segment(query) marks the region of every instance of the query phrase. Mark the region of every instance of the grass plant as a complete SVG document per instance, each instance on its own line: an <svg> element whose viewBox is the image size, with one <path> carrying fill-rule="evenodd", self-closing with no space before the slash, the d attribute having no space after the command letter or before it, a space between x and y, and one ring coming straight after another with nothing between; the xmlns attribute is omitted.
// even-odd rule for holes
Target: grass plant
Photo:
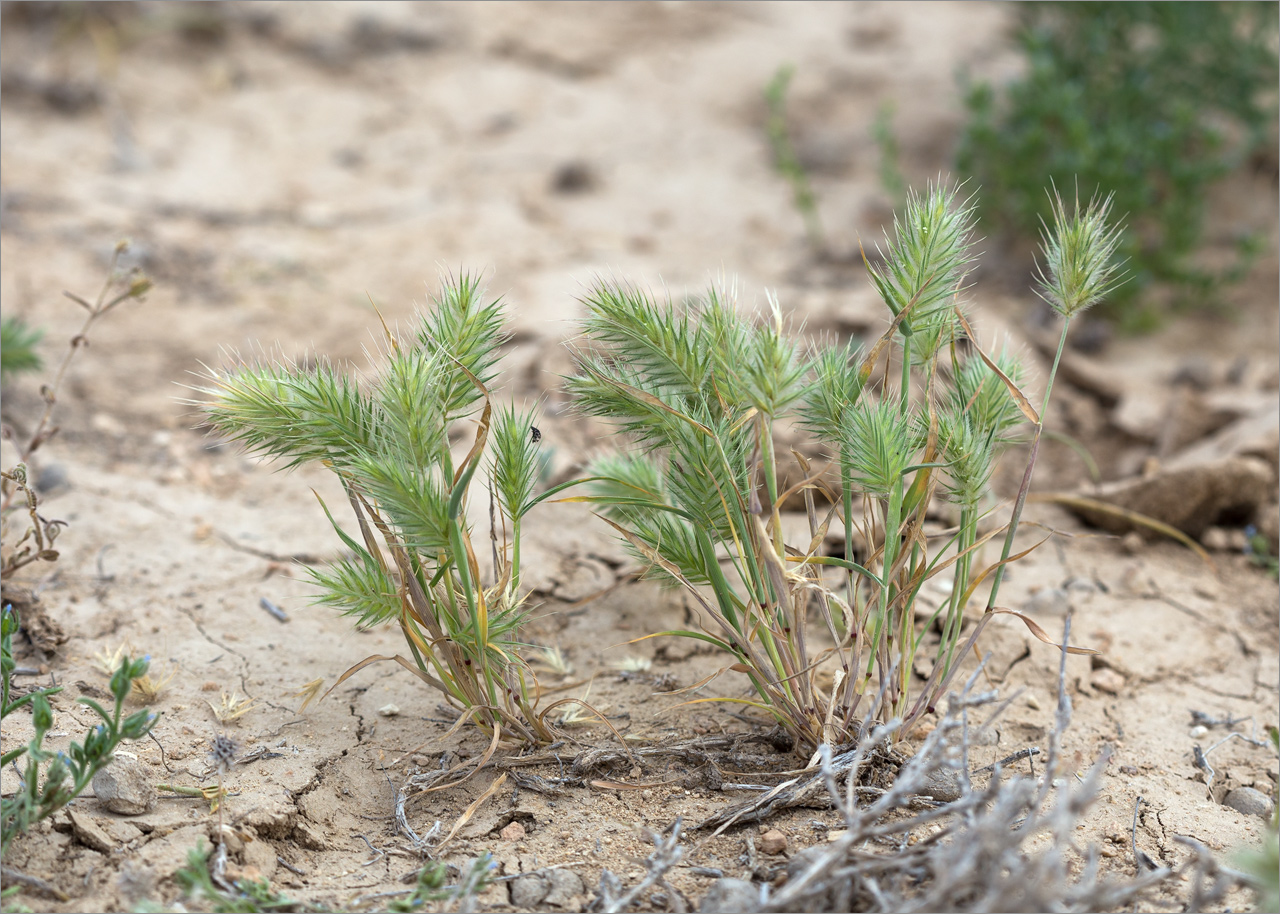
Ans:
<svg viewBox="0 0 1280 914"><path fill-rule="evenodd" d="M115 748L123 741L141 739L153 728L159 716L144 710L125 716L123 710L134 680L147 674L149 659L122 657L109 682L115 706L110 712L94 700L82 697L76 701L90 708L103 721L87 733L83 743L73 741L64 752L53 753L44 748L44 738L53 727L54 715L49 700L61 687L37 689L19 697L12 691L12 677L17 665L12 652L12 638L19 626L18 614L10 607L5 607L0 625L0 717L5 719L23 707L30 705L34 735L26 744L7 747L0 759L0 768L26 760L18 790L0 800L0 846L6 854L12 840L67 805L89 785L95 774L111 762Z"/></svg>
<svg viewBox="0 0 1280 914"><path fill-rule="evenodd" d="M431 309L419 316L411 333L398 335L386 329L380 374L365 384L324 359L310 367L279 359L264 359L207 375L205 414L213 427L257 454L277 459L288 467L321 462L338 476L357 521L358 539L344 531L322 500L321 507L349 554L331 566L309 569L320 602L352 616L360 627L397 624L412 657L370 656L344 672L339 683L371 663L393 660L439 691L493 737L494 748L503 735L534 743L551 741L553 728L537 713L537 681L521 655L520 626L526 615L520 587L521 521L535 505L558 490L535 494L540 466L534 411L492 405L490 386L498 371L499 349L506 339L501 302L485 300L477 276L463 275L445 282ZM485 587L466 511L473 481L483 469L488 475L495 582ZM470 436L472 445L459 459L449 447L453 432Z"/></svg>
<svg viewBox="0 0 1280 914"><path fill-rule="evenodd" d="M720 648L751 683L751 697L718 699L757 707L808 749L855 739L866 696L885 690L880 712L903 720L897 739L936 706L983 626L997 612L1018 615L1041 640L1051 641L1030 619L995 603L1006 565L1015 560L1014 539L1033 471L1056 360L1039 411L1020 388L1025 372L1007 346L990 355L981 347L959 303L971 254L974 205L955 188L937 185L910 196L880 265L867 268L888 310L889 327L873 346L802 345L787 329L776 300L760 320L740 316L730 291L714 288L701 298L676 304L619 281L599 281L583 300L588 312L568 387L582 412L611 422L633 446L597 460L590 473L591 494L575 497L595 504L654 576L686 589L703 609L703 628L661 633L699 639ZM1108 225L1109 200L1070 209L1055 193L1052 224L1045 226L1040 292L1064 317L1063 338L1072 319L1114 286L1116 230ZM987 486L998 456L1017 426L1027 420L1035 426L1026 470L1008 523L983 534L981 524L992 508ZM808 476L783 488L775 426L798 422L826 447L835 472L829 476L797 455ZM933 671L923 688L912 689L913 662L930 626L917 627L915 609L922 586L942 574L950 577L950 598L934 615L944 634L933 652ZM795 495L803 499L809 522L808 541L784 543L781 505ZM961 522L942 536L927 537L923 521L935 496L956 504ZM982 616L962 641L966 609L977 588L988 580L991 588ZM844 555L824 555L823 542L832 523L844 527ZM1002 533L1000 561L979 568L979 548ZM832 685L824 689L818 672L832 666ZM855 554L859 532L870 554Z"/></svg>
<svg viewBox="0 0 1280 914"><path fill-rule="evenodd" d="M805 170L793 146L787 121L786 94L794 74L794 67L784 66L779 68L765 90L765 99L767 107L766 133L772 150L775 168L791 187L793 204L803 219L809 244L814 252L821 253L826 250L826 239L817 208L817 199Z"/></svg>

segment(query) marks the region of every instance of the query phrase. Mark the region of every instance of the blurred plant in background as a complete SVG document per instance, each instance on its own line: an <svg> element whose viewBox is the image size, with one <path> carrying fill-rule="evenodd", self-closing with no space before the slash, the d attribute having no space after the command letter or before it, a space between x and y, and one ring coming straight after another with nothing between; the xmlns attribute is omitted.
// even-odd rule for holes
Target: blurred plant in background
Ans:
<svg viewBox="0 0 1280 914"><path fill-rule="evenodd" d="M0 378L7 380L11 374L25 373L39 370L42 364L35 347L43 335L43 330L28 327L23 319L5 317L0 325Z"/></svg>
<svg viewBox="0 0 1280 914"><path fill-rule="evenodd" d="M1275 142L1277 65L1277 5L1269 2L1023 3L1018 40L1029 64L1024 75L1000 88L981 82L966 87L969 118L958 154L958 168L981 188L980 215L989 225L1032 239L1051 214L1042 187L1051 182L1087 194L1113 195L1115 212L1126 214L1130 228L1116 255L1128 259L1132 280L1105 305L1106 313L1129 331L1150 328L1160 315L1151 293L1158 283L1172 290L1174 306L1211 304L1220 284L1240 279L1261 244L1255 234L1238 236L1235 263L1210 269L1194 257L1202 245L1209 187Z"/></svg>

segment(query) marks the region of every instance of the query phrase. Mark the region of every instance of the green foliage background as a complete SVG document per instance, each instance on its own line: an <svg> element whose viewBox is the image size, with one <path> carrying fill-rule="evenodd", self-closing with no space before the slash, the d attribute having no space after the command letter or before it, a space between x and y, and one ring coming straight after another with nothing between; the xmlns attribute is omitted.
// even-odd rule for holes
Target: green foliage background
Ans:
<svg viewBox="0 0 1280 914"><path fill-rule="evenodd" d="M1275 144L1278 6L1270 2L1023 3L1018 41L1029 63L1025 76L999 89L983 82L968 85L966 101L970 116L958 154L958 168L981 188L980 213L987 226L1034 238L1051 208L1043 188L1052 181L1063 193L1114 195L1114 210L1126 218L1131 229L1116 256L1127 259L1131 278L1109 301L1106 311L1128 329L1148 329L1158 316L1151 292L1154 284L1169 284L1176 305L1210 303L1218 285L1240 277L1260 243L1252 235L1238 238L1239 256L1233 266L1213 271L1195 263L1204 228L1209 185L1236 169L1267 143Z"/></svg>

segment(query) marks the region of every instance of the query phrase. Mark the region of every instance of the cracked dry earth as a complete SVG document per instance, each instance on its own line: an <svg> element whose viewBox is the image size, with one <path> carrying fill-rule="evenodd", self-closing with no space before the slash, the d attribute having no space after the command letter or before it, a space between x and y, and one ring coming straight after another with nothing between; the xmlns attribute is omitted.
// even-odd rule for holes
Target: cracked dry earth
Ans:
<svg viewBox="0 0 1280 914"><path fill-rule="evenodd" d="M809 331L873 334L881 320L862 267L813 258L763 141L761 89L782 62L799 64L792 97L797 143L815 183L835 249L852 250L890 219L869 128L881 103L895 101L905 171L922 179L947 166L959 119L955 68L997 77L1014 66L998 4L642 4L605 6L230 3L187 20L166 4L117 11L109 48L53 21L4 9L0 277L4 309L47 328L41 351L52 364L80 318L60 292L94 290L117 237L158 283L148 300L107 317L72 366L59 406L60 435L39 454L48 514L68 521L58 562L24 578L69 638L52 654L21 645L20 662L63 684L51 746L80 737L90 720L76 699L106 690L94 658L123 646L152 655L154 678L171 677L156 700L156 738L126 747L152 783L200 785L211 738L225 732L240 748L224 812L240 837L231 865L294 897L334 907L401 888L422 860L395 820L397 793L435 771L481 757L487 746L399 666L372 665L302 711L306 687L368 656L402 650L393 630L353 633L345 619L313 607L293 559L322 560L338 547L310 490L341 504L331 478L316 469L281 475L202 436L181 387L226 347L318 351L361 365L374 321L366 292L391 321L406 320L441 266L488 269L490 290L509 301L514 333L504 396L546 398L543 440L558 478L607 442L602 431L570 416L557 386L577 293L594 274L613 271L680 292L731 273L751 305L771 288ZM631 885L650 846L644 830L699 822L745 796L733 784L770 784L804 763L726 707L672 694L723 665L691 642L637 637L688 623L681 597L632 580L634 563L581 505L549 505L527 530L527 576L538 608L526 638L562 650L571 670L542 675L550 697L586 697L634 747L724 736L742 739L573 770L575 757L618 745L602 725L566 725L563 744L530 765L507 760L452 789L408 798L404 818L417 835L453 833L437 854L451 864L491 851L508 877L553 868L543 882L500 881L479 898L485 910L585 908L605 867ZM1222 855L1260 838L1265 820L1223 805L1228 792L1247 787L1275 797L1277 759L1218 724L1193 722L1192 709L1249 734L1278 719L1277 585L1238 550L1240 511L1208 517L1196 534L1213 547L1211 566L1175 543L1105 535L1055 504L1035 504L1034 519L1059 534L1011 571L1004 596L1055 633L1072 609L1073 639L1103 652L1066 663L1075 716L1064 746L1079 770L1109 752L1102 794L1078 831L1117 876L1135 872L1129 837L1138 795L1137 847L1160 863L1178 863L1188 834ZM1222 189L1215 239L1238 223L1266 227L1269 247L1249 280L1229 292L1237 318L1190 317L1149 338L1116 341L1095 357L1074 356L1049 420L1088 446L1109 481L1205 460L1253 460L1268 484L1248 513L1261 523L1275 502L1277 338L1274 184L1264 174ZM72 900L20 896L38 911L129 911L141 895L173 904L172 872L217 826L205 803L163 794L149 813L114 816L90 795L15 844L5 864L49 880ZM680 898L644 899L645 909L696 907L716 874L775 879L789 856L841 827L832 809L796 808L714 838L695 833L669 883ZM1059 655L1012 620L984 633L988 680L1013 700L975 766L1044 743L1052 718ZM1032 296L995 268L975 277L974 314L984 332L1006 329L1039 359ZM1036 490L1072 491L1086 476L1068 446L1046 443ZM38 382L28 377L5 386L4 420L22 429L38 414ZM1180 906L1176 881L1144 899L1140 911ZM83 106L59 104L58 85L92 89ZM746 682L730 672L703 694L739 694ZM29 735L29 718L5 722L5 745ZM220 726L213 711L234 703L241 716ZM1195 745L1208 749L1212 777L1195 763Z"/></svg>

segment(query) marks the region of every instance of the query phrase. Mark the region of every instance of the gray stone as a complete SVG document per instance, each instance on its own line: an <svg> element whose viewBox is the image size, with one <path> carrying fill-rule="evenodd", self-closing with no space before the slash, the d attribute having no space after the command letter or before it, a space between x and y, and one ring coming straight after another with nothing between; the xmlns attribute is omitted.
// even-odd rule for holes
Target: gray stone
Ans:
<svg viewBox="0 0 1280 914"><path fill-rule="evenodd" d="M581 878L573 870L563 869L546 871L543 876L550 884L550 890L541 901L545 905L554 906L564 908L578 908L577 898L585 893L585 887Z"/></svg>
<svg viewBox="0 0 1280 914"><path fill-rule="evenodd" d="M734 912L754 912L758 910L760 894L758 888L748 881L729 877L724 877L715 881L701 900L699 910L703 914L734 914Z"/></svg>
<svg viewBox="0 0 1280 914"><path fill-rule="evenodd" d="M550 887L547 880L537 874L529 874L518 877L510 883L510 896L512 905L519 910L531 911L545 899L549 893Z"/></svg>
<svg viewBox="0 0 1280 914"><path fill-rule="evenodd" d="M1252 787L1238 787L1228 792L1222 803L1227 806L1246 815L1253 815L1265 818L1270 817L1273 809L1272 801L1266 794Z"/></svg>
<svg viewBox="0 0 1280 914"><path fill-rule="evenodd" d="M141 815L151 810L157 802L157 793L145 769L136 759L123 755L117 755L110 765L98 772L92 780L92 786L96 797L103 807L111 812L124 815Z"/></svg>

